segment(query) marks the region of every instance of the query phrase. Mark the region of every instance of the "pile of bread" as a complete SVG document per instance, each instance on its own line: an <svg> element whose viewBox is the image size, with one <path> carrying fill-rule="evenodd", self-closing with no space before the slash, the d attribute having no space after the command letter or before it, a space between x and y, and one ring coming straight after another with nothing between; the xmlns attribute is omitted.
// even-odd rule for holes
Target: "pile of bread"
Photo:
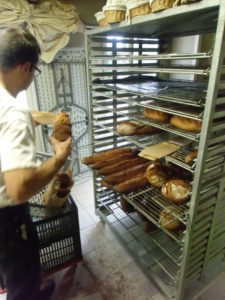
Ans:
<svg viewBox="0 0 225 300"><path fill-rule="evenodd" d="M152 162L144 158L138 157L138 151L128 147L123 148L117 148L85 157L82 162L98 172L103 178L100 182L102 186L115 192L126 194L137 190L149 185L161 190L162 196L164 197L168 207L160 213L159 221L162 226L170 230L176 230L180 228L182 224L175 218L173 219L173 204L170 208L169 202L174 203L178 205L186 203L189 199L191 191L191 187L188 182L189 178L189 173L178 167L172 166L164 166L158 161Z"/></svg>
<svg viewBox="0 0 225 300"><path fill-rule="evenodd" d="M47 187L43 197L44 204L51 206L62 207L66 202L70 193L71 189L73 185L72 175L72 171L69 169L65 171L61 170L53 179ZM35 122L42 124L49 124L53 125L52 135L56 140L60 141L64 141L71 137L72 133L71 129L72 125L68 115L63 112L56 115L51 113L45 112L39 112L33 111L32 116Z"/></svg>
<svg viewBox="0 0 225 300"><path fill-rule="evenodd" d="M191 119L184 117L173 115L160 111L153 109L148 108L144 108L143 113L144 116L152 121L167 123L169 123L175 127L176 128L186 131L195 133L199 133L201 132L202 122L198 120ZM127 121L121 122L117 128L117 132L121 135L125 136L145 134L152 134L160 132L160 130L152 126L146 125L140 122L130 120L132 121Z"/></svg>
<svg viewBox="0 0 225 300"><path fill-rule="evenodd" d="M147 185L148 181L145 172L147 167L150 163L150 161L144 158L138 157L138 151L128 147L122 148L117 148L96 154L83 158L82 163L87 164L91 169L97 170L99 175L104 176L104 178L101 182L102 185L116 192L123 193L128 193L134 191Z"/></svg>

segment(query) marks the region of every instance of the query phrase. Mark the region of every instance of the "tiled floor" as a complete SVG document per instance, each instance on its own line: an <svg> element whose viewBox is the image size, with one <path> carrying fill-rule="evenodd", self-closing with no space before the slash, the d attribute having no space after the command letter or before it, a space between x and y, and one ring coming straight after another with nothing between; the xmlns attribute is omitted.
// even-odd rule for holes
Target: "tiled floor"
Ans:
<svg viewBox="0 0 225 300"><path fill-rule="evenodd" d="M163 300L165 299L136 264L133 259L125 250L118 241L116 237L109 227L102 222L94 213L94 205L92 184L92 180L90 179L74 185L72 195L75 200L78 207L82 248L84 261L76 266L68 268L51 276L54 278L57 287L51 300L144 300ZM197 300L225 300L225 274L222 274L209 288L205 289L202 294L195 298ZM0 300L6 299L5 295L1 295Z"/></svg>

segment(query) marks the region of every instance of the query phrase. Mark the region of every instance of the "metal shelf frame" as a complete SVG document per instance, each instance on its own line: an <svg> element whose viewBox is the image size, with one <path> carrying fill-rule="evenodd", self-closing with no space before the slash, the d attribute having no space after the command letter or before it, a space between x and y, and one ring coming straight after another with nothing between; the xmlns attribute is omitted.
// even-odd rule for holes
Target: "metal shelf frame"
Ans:
<svg viewBox="0 0 225 300"><path fill-rule="evenodd" d="M153 234L148 234L149 240L144 242L144 251L142 241L138 237L137 232L129 229L133 216L119 212L119 194L101 187L99 174L94 174L95 207L97 212L104 221L108 223L135 258L167 297L172 300L182 300L187 298L191 291L192 296L215 278L224 267L225 261L225 229L222 217L225 213L225 121L225 99L224 95L225 85L224 80L225 68L224 64L225 56L225 6L223 0L203 0L189 5L183 5L158 13L139 17L103 28L91 30L86 35L87 59L87 67L89 82L90 107L92 140L92 151L95 152L127 145L141 149L146 145L160 141L159 133L151 137L128 136L130 137L119 136L116 130L119 123L124 120L136 120L163 130L169 136L180 136L190 142L175 153L166 157L166 160L183 168L193 174L191 198L178 217L185 227L180 234L168 232L163 228L159 229ZM208 69L198 68L197 73L203 78L208 77L204 99L195 100L181 99L171 99L165 96L149 96L143 93L122 88L109 83L125 77L135 75L138 81L138 73L154 76L183 72L193 72L197 70L189 69L167 69L166 64L170 61L182 59L188 60L193 59L206 60L210 65ZM165 46L175 37L197 34L205 34L210 32L215 34L215 39L212 43L212 49L211 53L164 54ZM169 113L186 116L195 119L202 119L202 130L200 134L195 134L176 129L170 125L151 121L142 116L141 110L147 106ZM160 192L150 189L124 196L126 200L159 228L158 216L160 209L167 205L161 197ZM191 166L185 164L185 156L192 151L194 147L199 149L197 158ZM168 103L182 105L199 111L189 115L175 106L171 111ZM179 253L177 261L169 252L175 245L179 246L175 249ZM166 236L170 240L169 244L163 244ZM117 49L117 42L125 43ZM140 248L140 253L145 253L141 258L138 253ZM142 47L146 42L147 48Z"/></svg>

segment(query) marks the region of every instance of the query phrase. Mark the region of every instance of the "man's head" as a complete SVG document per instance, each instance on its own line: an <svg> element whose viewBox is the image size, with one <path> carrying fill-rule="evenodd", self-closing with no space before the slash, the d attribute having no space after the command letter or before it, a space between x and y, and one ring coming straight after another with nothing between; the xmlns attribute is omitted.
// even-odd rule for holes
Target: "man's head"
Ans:
<svg viewBox="0 0 225 300"><path fill-rule="evenodd" d="M0 36L0 73L8 79L14 80L15 86L14 88L18 89L17 93L22 90L27 89L33 79L35 68L38 62L40 53L40 48L35 38L26 30L20 27L18 28L9 28L4 31Z"/></svg>

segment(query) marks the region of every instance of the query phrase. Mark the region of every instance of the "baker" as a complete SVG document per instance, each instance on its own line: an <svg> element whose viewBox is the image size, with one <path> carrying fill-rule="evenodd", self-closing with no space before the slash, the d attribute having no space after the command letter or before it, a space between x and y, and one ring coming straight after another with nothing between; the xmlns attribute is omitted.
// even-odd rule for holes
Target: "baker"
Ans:
<svg viewBox="0 0 225 300"><path fill-rule="evenodd" d="M40 48L35 38L27 31L21 28L10 28L2 32L0 38L0 273L2 282L7 289L7 300L44 300L49 299L55 284L51 282L41 289L40 266L38 240L36 231L29 214L27 201L50 182L64 164L71 151L71 140L70 136L65 142L60 142L51 137L51 141L55 155L40 165L37 163L35 152L35 142L34 123L31 115L29 111L18 107L16 99L19 92L27 89L33 80L35 71L38 71L38 63L40 52Z"/></svg>

